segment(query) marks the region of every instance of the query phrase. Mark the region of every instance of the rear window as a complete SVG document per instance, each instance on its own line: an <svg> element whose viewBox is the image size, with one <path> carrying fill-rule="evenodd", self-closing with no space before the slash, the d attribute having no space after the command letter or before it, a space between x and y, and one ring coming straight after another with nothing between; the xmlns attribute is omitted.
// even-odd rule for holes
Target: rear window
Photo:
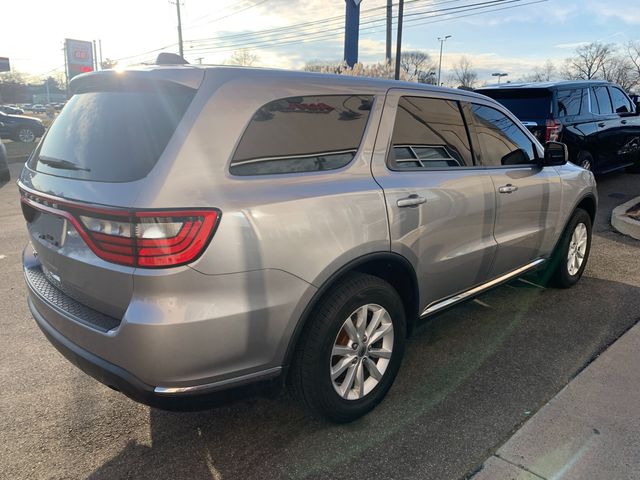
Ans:
<svg viewBox="0 0 640 480"><path fill-rule="evenodd" d="M50 129L32 160L31 168L44 173L76 179L109 182L127 182L137 180L147 175L157 162L163 152L194 95L196 90L172 83L155 81L132 84L120 83L93 87L76 94L70 99Z"/></svg>
<svg viewBox="0 0 640 480"><path fill-rule="evenodd" d="M478 91L498 101L518 117L521 121L542 119L545 120L550 117L552 104L551 99L551 92L546 89L527 89L509 90L505 89L483 90Z"/></svg>
<svg viewBox="0 0 640 480"><path fill-rule="evenodd" d="M557 94L558 112L559 118L579 115L582 113L586 113L588 109L587 104L586 89L578 88L577 89L563 90L559 90Z"/></svg>
<svg viewBox="0 0 640 480"><path fill-rule="evenodd" d="M230 173L237 175L259 175L308 172L338 169L347 165L354 157L359 147L368 119L374 97L366 95L332 95L283 98L266 104L255 113L241 139L230 165Z"/></svg>

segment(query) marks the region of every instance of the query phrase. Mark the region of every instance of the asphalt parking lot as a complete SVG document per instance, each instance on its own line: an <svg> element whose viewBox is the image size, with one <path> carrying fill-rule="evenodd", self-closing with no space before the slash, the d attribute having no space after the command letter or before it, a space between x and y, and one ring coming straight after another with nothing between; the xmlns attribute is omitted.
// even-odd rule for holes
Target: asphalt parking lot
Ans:
<svg viewBox="0 0 640 480"><path fill-rule="evenodd" d="M359 479L458 479L471 474L510 435L599 353L640 319L640 243L613 232L608 222L612 208L640 194L640 176L620 173L598 178L600 204L589 265L581 282L569 291L546 289L518 280L480 296L479 301L456 307L421 326L409 342L403 367L388 397L372 414L353 424L341 426L310 420L286 393L273 398L246 399L208 411L192 413L169 413L142 406L94 381L71 365L47 342L29 315L19 255L27 239L14 181L0 186L0 373L2 392L0 399L0 478L173 479L177 478L252 479L288 478ZM14 179L20 165L11 165Z"/></svg>

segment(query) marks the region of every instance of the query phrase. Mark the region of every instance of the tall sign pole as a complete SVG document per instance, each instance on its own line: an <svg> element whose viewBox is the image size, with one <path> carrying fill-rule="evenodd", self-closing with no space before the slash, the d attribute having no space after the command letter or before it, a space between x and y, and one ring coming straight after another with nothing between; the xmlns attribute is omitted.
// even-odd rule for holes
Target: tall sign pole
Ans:
<svg viewBox="0 0 640 480"><path fill-rule="evenodd" d="M349 67L353 67L358 62L358 44L359 32L360 10L360 4L362 0L345 0L346 5L345 22L345 32L344 55L344 59Z"/></svg>

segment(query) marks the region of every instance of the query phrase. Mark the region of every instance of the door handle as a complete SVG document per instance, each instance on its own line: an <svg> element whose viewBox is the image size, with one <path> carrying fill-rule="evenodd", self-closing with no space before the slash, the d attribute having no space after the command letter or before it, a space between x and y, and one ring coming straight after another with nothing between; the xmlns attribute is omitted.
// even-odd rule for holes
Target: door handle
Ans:
<svg viewBox="0 0 640 480"><path fill-rule="evenodd" d="M606 125L606 123L605 122L601 122L597 124L599 127L605 127Z"/></svg>
<svg viewBox="0 0 640 480"><path fill-rule="evenodd" d="M504 193L509 194L514 192L518 190L518 187L511 184L508 184L504 186L500 186L498 189L499 193Z"/></svg>
<svg viewBox="0 0 640 480"><path fill-rule="evenodd" d="M407 197L397 200L397 206L401 208L404 207L418 206L418 205L426 203L426 198L415 194L413 194Z"/></svg>
<svg viewBox="0 0 640 480"><path fill-rule="evenodd" d="M627 120L624 119L622 120L621 121L622 124L627 124Z"/></svg>

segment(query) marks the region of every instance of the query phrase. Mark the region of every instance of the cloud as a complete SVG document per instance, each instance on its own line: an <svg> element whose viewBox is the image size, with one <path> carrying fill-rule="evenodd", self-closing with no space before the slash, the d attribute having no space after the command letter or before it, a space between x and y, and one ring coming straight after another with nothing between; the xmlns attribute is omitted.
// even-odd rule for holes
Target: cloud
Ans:
<svg viewBox="0 0 640 480"><path fill-rule="evenodd" d="M555 45L554 44L554 48L563 49L571 49L571 50L587 45L592 42L584 41L580 41L578 42L563 43Z"/></svg>

